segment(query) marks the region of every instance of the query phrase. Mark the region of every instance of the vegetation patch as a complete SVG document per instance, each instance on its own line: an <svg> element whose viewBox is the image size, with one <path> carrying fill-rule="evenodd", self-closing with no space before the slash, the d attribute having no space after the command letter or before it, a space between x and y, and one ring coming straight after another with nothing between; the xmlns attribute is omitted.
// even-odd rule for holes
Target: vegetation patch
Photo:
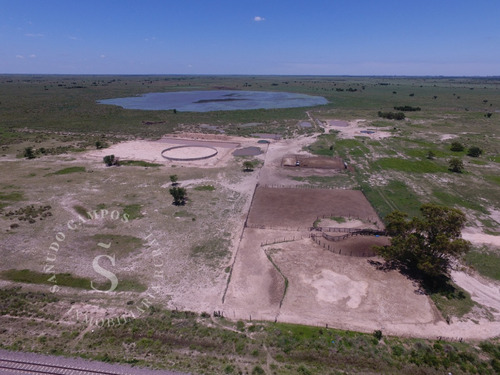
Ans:
<svg viewBox="0 0 500 375"><path fill-rule="evenodd" d="M448 170L446 168L439 165L430 160L417 160L394 158L383 158L378 160L375 164L382 169L388 169L395 170L408 173L436 173L445 172Z"/></svg>
<svg viewBox="0 0 500 375"><path fill-rule="evenodd" d="M214 191L215 189L216 188L212 185L199 185L194 188L194 190L199 191Z"/></svg>
<svg viewBox="0 0 500 375"><path fill-rule="evenodd" d="M466 264L472 267L478 271L482 275L496 280L500 280L500 257L497 253L484 249L482 250L469 252L465 257Z"/></svg>
<svg viewBox="0 0 500 375"><path fill-rule="evenodd" d="M219 260L224 258L230 254L228 249L229 245L229 241L227 239L214 237L215 238L207 238L201 243L195 246L191 250L191 255L194 257L199 257L208 260Z"/></svg>
<svg viewBox="0 0 500 375"><path fill-rule="evenodd" d="M49 174L47 175L63 175L67 174L84 172L86 171L85 167L79 166L73 166L75 167L71 167L65 168Z"/></svg>
<svg viewBox="0 0 500 375"><path fill-rule="evenodd" d="M49 274L25 269L21 270L12 269L0 272L0 278L14 282L36 284L55 285L82 289L91 290L91 279L74 276L69 273ZM144 291L148 288L138 282L133 280L128 279L119 281L116 291ZM106 289L107 285L104 283L94 283L94 286L99 289Z"/></svg>
<svg viewBox="0 0 500 375"><path fill-rule="evenodd" d="M80 205L74 205L73 208L79 215L85 218L87 215L88 210L82 206Z"/></svg>
<svg viewBox="0 0 500 375"><path fill-rule="evenodd" d="M123 215L127 215L128 220L132 220L144 217L141 213L141 207L143 207L139 204L129 204L131 205L126 205L123 209Z"/></svg>
<svg viewBox="0 0 500 375"><path fill-rule="evenodd" d="M481 205L469 200L466 200L461 197L454 195L440 189L435 189L432 194L443 204L449 206L458 206L469 209L478 211L484 213L488 212Z"/></svg>
<svg viewBox="0 0 500 375"><path fill-rule="evenodd" d="M487 180L497 185L500 185L500 176L498 175L487 175L485 176Z"/></svg>
<svg viewBox="0 0 500 375"><path fill-rule="evenodd" d="M121 160L120 163L120 165L125 166L130 166L149 167L162 167L163 165L164 164L154 163L148 162L140 160Z"/></svg>
<svg viewBox="0 0 500 375"><path fill-rule="evenodd" d="M438 292L430 293L430 297L445 319L447 319L453 316L461 317L470 312L475 304L469 293L450 281Z"/></svg>
<svg viewBox="0 0 500 375"><path fill-rule="evenodd" d="M118 256L127 256L135 251L139 250L144 244L143 240L139 238L132 236L128 235L106 234L96 234L92 236L92 240L95 244L102 243L106 245L111 243L109 252L111 251Z"/></svg>

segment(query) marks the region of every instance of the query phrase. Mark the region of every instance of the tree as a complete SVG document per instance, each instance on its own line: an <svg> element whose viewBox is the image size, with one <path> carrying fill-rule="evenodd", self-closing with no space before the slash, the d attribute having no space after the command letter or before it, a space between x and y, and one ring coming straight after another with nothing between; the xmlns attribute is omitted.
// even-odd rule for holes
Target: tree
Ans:
<svg viewBox="0 0 500 375"><path fill-rule="evenodd" d="M429 150L426 157L428 158L426 159L432 160L434 159L436 155L435 154L432 150Z"/></svg>
<svg viewBox="0 0 500 375"><path fill-rule="evenodd" d="M462 173L464 168L464 166L463 161L457 158L453 158L449 160L449 170L456 173Z"/></svg>
<svg viewBox="0 0 500 375"><path fill-rule="evenodd" d="M482 153L482 149L476 146L472 146L474 147L469 148L468 153L467 155L473 157L479 157Z"/></svg>
<svg viewBox="0 0 500 375"><path fill-rule="evenodd" d="M169 177L172 184L172 186L174 186L178 185L178 176L176 175L170 175Z"/></svg>
<svg viewBox="0 0 500 375"><path fill-rule="evenodd" d="M416 277L428 285L433 285L444 277L448 279L451 266L451 261L455 258L466 253L470 248L470 243L461 238L461 233L466 221L464 213L457 209L433 204L425 204L420 207L421 216L408 220L408 215L399 211L394 211L386 217L387 227L387 233L392 237L390 245L376 248L377 253L390 263Z"/></svg>
<svg viewBox="0 0 500 375"><path fill-rule="evenodd" d="M450 150L455 152L459 152L464 151L465 147L459 142L457 141L454 142L453 141L450 147Z"/></svg>
<svg viewBox="0 0 500 375"><path fill-rule="evenodd" d="M36 157L34 152L33 147L29 146L30 147L26 147L24 153L24 157L26 157L28 159L34 159Z"/></svg>
<svg viewBox="0 0 500 375"><path fill-rule="evenodd" d="M180 205L184 205L186 200L186 189L182 187L173 187L169 189L170 193L174 199L174 200L173 204L178 206Z"/></svg>
<svg viewBox="0 0 500 375"><path fill-rule="evenodd" d="M244 171L244 172L248 172L253 171L254 166L252 162L250 161L246 161L243 163Z"/></svg>

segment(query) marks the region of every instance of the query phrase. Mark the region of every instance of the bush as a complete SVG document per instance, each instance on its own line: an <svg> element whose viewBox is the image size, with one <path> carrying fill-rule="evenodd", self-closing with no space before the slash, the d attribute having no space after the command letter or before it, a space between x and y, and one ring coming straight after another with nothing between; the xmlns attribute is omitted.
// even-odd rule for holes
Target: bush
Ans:
<svg viewBox="0 0 500 375"><path fill-rule="evenodd" d="M103 159L103 160L107 167L115 165L119 165L119 160L117 157L116 159L114 155L106 155Z"/></svg>
<svg viewBox="0 0 500 375"><path fill-rule="evenodd" d="M33 148L33 147L29 146L31 147L26 147L23 156L26 157L28 159L33 159L35 158L35 154Z"/></svg>
<svg viewBox="0 0 500 375"><path fill-rule="evenodd" d="M400 111L419 111L422 109L419 107L414 107L406 105L404 106L395 106L394 109Z"/></svg>
<svg viewBox="0 0 500 375"><path fill-rule="evenodd" d="M381 330L376 330L373 332L373 336L379 341L380 341L383 335Z"/></svg>
<svg viewBox="0 0 500 375"><path fill-rule="evenodd" d="M379 111L377 116L388 119L400 120L404 120L405 118L405 114L402 112L383 112Z"/></svg>
<svg viewBox="0 0 500 375"><path fill-rule="evenodd" d="M468 156L475 157L479 157L482 153L482 149L476 146L472 146L474 147L469 148L468 152Z"/></svg>
<svg viewBox="0 0 500 375"><path fill-rule="evenodd" d="M456 141L452 143L450 147L450 150L454 152L460 152L464 151L465 147L459 142Z"/></svg>

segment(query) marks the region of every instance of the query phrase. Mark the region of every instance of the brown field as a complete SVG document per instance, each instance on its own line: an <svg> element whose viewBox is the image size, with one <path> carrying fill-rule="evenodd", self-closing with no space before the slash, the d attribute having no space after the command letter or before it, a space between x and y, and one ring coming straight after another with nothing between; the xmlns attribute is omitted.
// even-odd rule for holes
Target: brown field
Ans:
<svg viewBox="0 0 500 375"><path fill-rule="evenodd" d="M256 190L247 223L250 226L305 228L311 227L318 217L331 216L359 218L371 222L376 222L382 226L380 219L361 191L350 190L284 188L274 188L259 186Z"/></svg>

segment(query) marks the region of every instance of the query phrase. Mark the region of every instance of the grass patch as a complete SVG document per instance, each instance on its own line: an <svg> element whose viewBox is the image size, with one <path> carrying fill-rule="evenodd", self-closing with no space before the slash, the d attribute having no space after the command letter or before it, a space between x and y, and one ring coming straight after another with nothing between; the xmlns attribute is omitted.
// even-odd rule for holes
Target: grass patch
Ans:
<svg viewBox="0 0 500 375"><path fill-rule="evenodd" d="M268 259L274 267L282 277L284 281L285 286L282 297L281 297L279 305L281 309L283 301L286 295L289 284L287 277L283 274L281 270L272 258L271 253L275 251L279 251L279 249L270 249L269 251L265 252Z"/></svg>
<svg viewBox="0 0 500 375"><path fill-rule="evenodd" d="M452 316L461 317L470 312L475 304L472 300L469 293L451 282L448 283L441 291L430 294L430 297L445 319Z"/></svg>
<svg viewBox="0 0 500 375"><path fill-rule="evenodd" d="M50 274L46 273L42 273L26 269L21 270L11 269L0 273L1 278L15 282L34 284L56 285L81 289L91 290L91 279L74 276L69 273ZM118 276L119 282L116 291L134 291L141 292L145 291L147 287L134 280L127 279L121 280ZM109 287L106 283L94 283L94 286L99 289L105 289Z"/></svg>
<svg viewBox="0 0 500 375"><path fill-rule="evenodd" d="M474 202L465 200L462 198L451 194L441 190L434 190L433 195L443 204L449 206L460 206L469 209L475 210L481 212L486 213L485 209L480 205Z"/></svg>
<svg viewBox="0 0 500 375"><path fill-rule="evenodd" d="M432 173L447 172L447 168L440 166L433 162L429 160L412 160L396 158L383 158L378 160L375 164L382 169L386 169L395 170L408 173Z"/></svg>
<svg viewBox="0 0 500 375"><path fill-rule="evenodd" d="M0 192L0 200L2 201L6 201L15 202L22 201L24 198L24 196L22 192L12 192L8 193L4 192Z"/></svg>
<svg viewBox="0 0 500 375"><path fill-rule="evenodd" d="M194 188L194 190L201 191L214 191L215 189L216 188L212 185L199 185Z"/></svg>
<svg viewBox="0 0 500 375"><path fill-rule="evenodd" d="M500 256L494 252L488 251L472 251L467 253L465 257L466 264L472 267L478 271L482 275L496 280L500 280Z"/></svg>
<svg viewBox="0 0 500 375"><path fill-rule="evenodd" d="M78 205L76 205L72 207L79 215L85 218L86 216L87 218L87 212L88 210L82 206Z"/></svg>
<svg viewBox="0 0 500 375"><path fill-rule="evenodd" d="M140 249L143 245L143 240L139 238L127 235L105 234L97 234L92 236L92 241L96 244L101 243L106 245L111 244L107 252L110 253L116 254L117 257L125 257L134 252Z"/></svg>
<svg viewBox="0 0 500 375"><path fill-rule="evenodd" d="M194 219L195 215L194 214L187 212L189 211L182 210L174 213L174 217L181 218L186 218L193 217Z"/></svg>
<svg viewBox="0 0 500 375"><path fill-rule="evenodd" d="M489 181L495 184L500 186L500 176L498 175L488 175L484 177Z"/></svg>
<svg viewBox="0 0 500 375"><path fill-rule="evenodd" d="M85 167L77 166L73 166L75 167L71 167L65 168L49 174L50 175L63 175L67 174L84 172L86 171Z"/></svg>
<svg viewBox="0 0 500 375"><path fill-rule="evenodd" d="M120 163L120 165L125 166L130 166L149 167L160 167L164 164L152 163L140 160L121 160Z"/></svg>
<svg viewBox="0 0 500 375"><path fill-rule="evenodd" d="M379 187L373 186L366 182L360 183L362 190L367 198L378 214L382 219L394 210L399 210L406 213L411 217L420 215L420 198L410 190L406 184L400 181L392 180L386 185Z"/></svg>
<svg viewBox="0 0 500 375"><path fill-rule="evenodd" d="M141 213L141 205L139 204L129 204L131 205L126 205L123 209L123 215L127 215L128 219L128 220L132 220L144 217Z"/></svg>
<svg viewBox="0 0 500 375"><path fill-rule="evenodd" d="M7 207L9 202L16 202L24 200L24 196L22 192L9 192L11 193L0 192L0 209Z"/></svg>
<svg viewBox="0 0 500 375"><path fill-rule="evenodd" d="M338 223L345 223L347 221L345 217L340 217L334 216L329 218L331 219L329 220L336 221Z"/></svg>
<svg viewBox="0 0 500 375"><path fill-rule="evenodd" d="M228 239L220 238L209 238L200 244L192 247L191 252L191 256L195 257L199 257L208 260L216 260L225 258L229 253L228 249L229 243Z"/></svg>

